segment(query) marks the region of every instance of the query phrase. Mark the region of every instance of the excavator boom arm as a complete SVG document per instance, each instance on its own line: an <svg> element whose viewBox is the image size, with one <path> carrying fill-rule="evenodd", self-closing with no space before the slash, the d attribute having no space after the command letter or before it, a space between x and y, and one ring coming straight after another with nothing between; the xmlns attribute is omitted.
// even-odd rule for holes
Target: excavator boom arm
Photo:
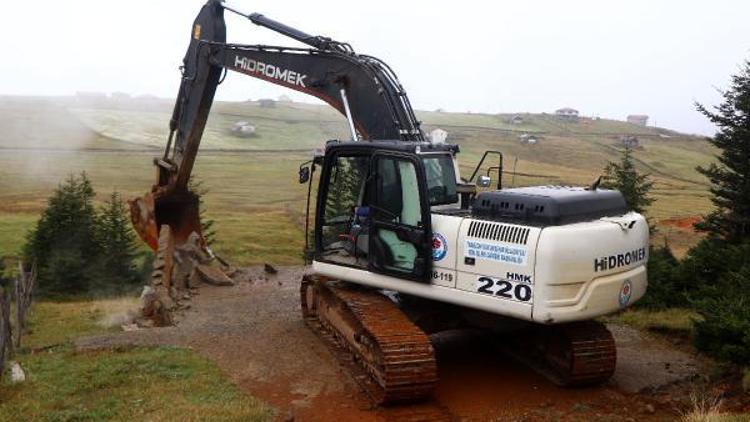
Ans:
<svg viewBox="0 0 750 422"><path fill-rule="evenodd" d="M243 14L226 6L219 0L208 0L194 21L189 47L185 56L181 83L170 123L170 133L163 157L155 160L158 170L157 182L148 196L131 201L131 215L136 230L144 240L156 250L159 228L164 224L169 224L178 244L193 232L200 234L196 196L190 193L187 187L215 93L224 72L231 70L317 97L329 104L349 119L353 137L366 140L424 141L424 136L406 95L392 70L377 58L355 53L349 45L322 36L312 36L258 14ZM311 46L306 48L226 44L225 10L240 14L255 23Z"/></svg>
<svg viewBox="0 0 750 422"><path fill-rule="evenodd" d="M183 76L170 127L175 133L174 153L165 155L171 165L177 169L176 186L183 188L189 178L206 121L222 71L232 70L320 98L346 116L346 100L356 130L363 139L395 139L407 141L422 141L423 135L407 97L395 75L382 61L370 56L356 54L348 44L340 43L326 37L312 36L256 13L247 15L228 9L247 17L252 22L314 47L309 49L254 45L226 44L226 31L223 14L225 7L219 0L210 0L203 8L194 22L191 41L184 62Z"/></svg>

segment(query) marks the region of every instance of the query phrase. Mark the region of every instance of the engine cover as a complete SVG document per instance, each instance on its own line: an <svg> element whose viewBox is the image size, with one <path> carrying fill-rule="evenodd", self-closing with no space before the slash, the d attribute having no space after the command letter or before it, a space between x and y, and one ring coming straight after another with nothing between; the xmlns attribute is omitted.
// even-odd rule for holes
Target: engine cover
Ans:
<svg viewBox="0 0 750 422"><path fill-rule="evenodd" d="M553 186L530 187L516 188L480 193L473 202L472 215L477 218L501 221L509 221L538 226L554 226L594 220L604 217L623 215L628 211L624 198L619 191L602 189L589 190L579 187Z"/></svg>

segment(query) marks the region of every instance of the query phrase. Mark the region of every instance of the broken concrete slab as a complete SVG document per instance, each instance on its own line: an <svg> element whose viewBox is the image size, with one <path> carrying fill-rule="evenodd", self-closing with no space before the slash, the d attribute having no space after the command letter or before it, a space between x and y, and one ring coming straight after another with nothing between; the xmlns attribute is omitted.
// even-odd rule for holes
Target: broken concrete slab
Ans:
<svg viewBox="0 0 750 422"><path fill-rule="evenodd" d="M195 273L204 283L213 285L218 286L232 286L236 283L221 270L217 268L206 265L200 265L196 266Z"/></svg>

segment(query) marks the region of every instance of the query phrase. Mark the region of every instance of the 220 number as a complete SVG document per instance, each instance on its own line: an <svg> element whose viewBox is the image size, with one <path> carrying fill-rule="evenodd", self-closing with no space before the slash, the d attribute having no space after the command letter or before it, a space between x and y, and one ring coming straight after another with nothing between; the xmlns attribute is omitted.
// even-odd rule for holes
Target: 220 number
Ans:
<svg viewBox="0 0 750 422"><path fill-rule="evenodd" d="M531 285L520 283L516 283L504 280L497 280L487 277L479 277L477 291L481 293L489 294L505 298L522 302L529 302L532 298L532 289Z"/></svg>

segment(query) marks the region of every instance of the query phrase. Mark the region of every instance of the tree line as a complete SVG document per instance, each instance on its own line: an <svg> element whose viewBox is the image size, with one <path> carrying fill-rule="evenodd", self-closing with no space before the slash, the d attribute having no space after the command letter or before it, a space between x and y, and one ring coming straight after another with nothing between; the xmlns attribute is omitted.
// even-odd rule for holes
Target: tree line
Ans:
<svg viewBox="0 0 750 422"><path fill-rule="evenodd" d="M692 309L701 316L695 320L695 343L698 348L720 359L746 365L750 364L750 61L746 61L740 72L732 78L730 88L722 93L723 103L712 109L696 103L697 109L718 127L718 133L708 140L719 152L716 163L695 169L708 178L711 185L710 191L714 209L694 226L706 235L699 243L690 249L682 260L676 259L668 245L651 246L648 267L649 286L645 297L639 301L638 306L654 309L679 307ZM622 192L631 209L643 213L653 201L649 194L653 184L647 175L639 174L633 162L632 151L626 148L619 162L610 163L605 170L605 184Z"/></svg>
<svg viewBox="0 0 750 422"><path fill-rule="evenodd" d="M34 229L29 232L23 251L24 260L38 264L38 286L40 294L50 296L66 296L95 293L100 294L117 294L135 290L141 285L149 264L148 254L139 252L123 200L117 192L112 192L103 205L97 208L93 203L96 193L85 171L79 175L72 175L54 191Z"/></svg>

